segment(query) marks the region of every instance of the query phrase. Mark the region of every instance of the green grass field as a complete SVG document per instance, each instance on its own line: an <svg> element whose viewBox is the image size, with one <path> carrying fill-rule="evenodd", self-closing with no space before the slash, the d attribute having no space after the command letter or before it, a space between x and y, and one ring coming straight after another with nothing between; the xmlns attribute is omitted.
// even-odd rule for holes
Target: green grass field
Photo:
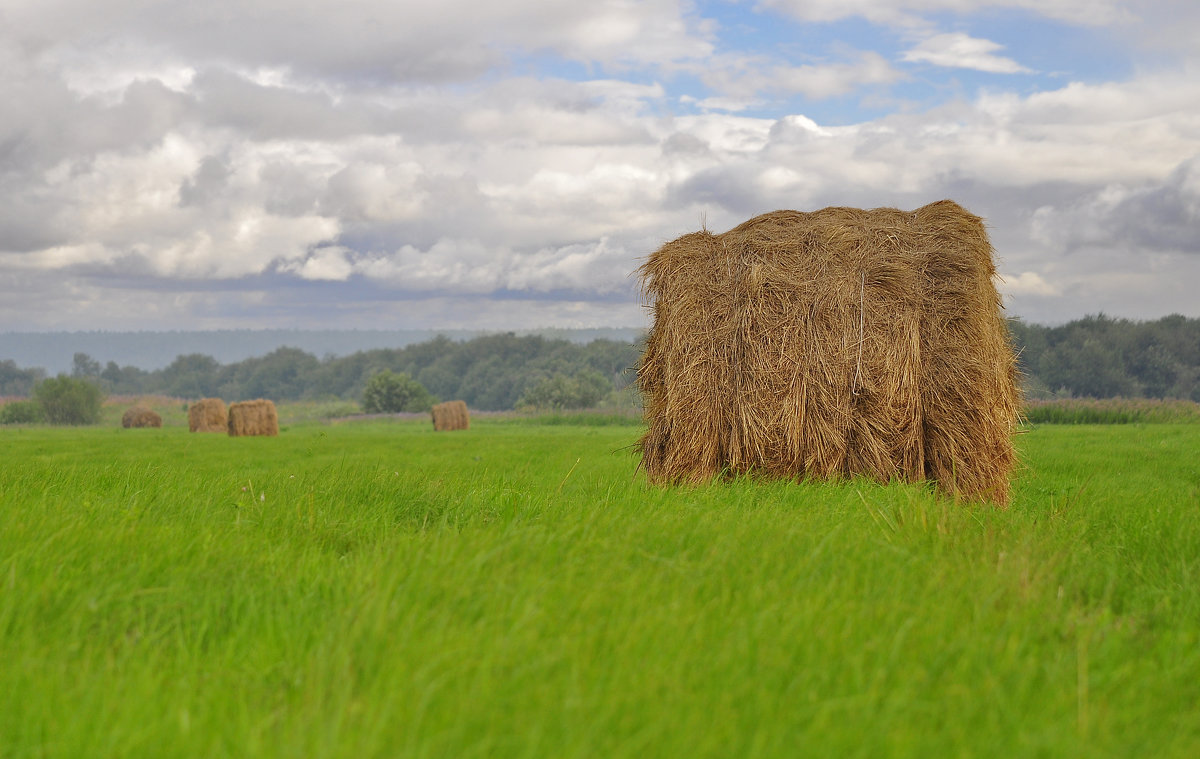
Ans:
<svg viewBox="0 0 1200 759"><path fill-rule="evenodd" d="M1010 510L949 502L916 485L736 483L693 489L646 487L629 449L640 428L567 418L554 425L484 419L465 432L435 434L422 422L295 423L274 439L191 434L176 425L157 430L0 428L0 757L993 757L1200 757L1200 425L1038 426L1018 437L1024 460Z"/></svg>

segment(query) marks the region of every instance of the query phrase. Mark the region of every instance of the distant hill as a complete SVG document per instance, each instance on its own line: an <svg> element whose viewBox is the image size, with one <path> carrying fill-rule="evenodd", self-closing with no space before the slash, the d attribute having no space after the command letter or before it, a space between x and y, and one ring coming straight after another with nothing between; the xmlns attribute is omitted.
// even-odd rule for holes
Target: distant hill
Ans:
<svg viewBox="0 0 1200 759"><path fill-rule="evenodd" d="M49 374L71 373L74 353L85 353L103 365L112 360L121 366L132 366L149 371L165 367L178 356L196 353L211 356L223 365L265 355L282 346L295 347L319 357L349 355L359 351L381 348L400 348L444 335L454 340L463 341L489 333L484 331L452 330L302 330L267 329L259 330L164 331L116 332L97 331L63 332L20 332L0 333L0 361L12 359L21 368L41 367ZM639 328L548 329L512 331L519 335L534 334L581 343L603 338L620 341L635 341L644 331Z"/></svg>

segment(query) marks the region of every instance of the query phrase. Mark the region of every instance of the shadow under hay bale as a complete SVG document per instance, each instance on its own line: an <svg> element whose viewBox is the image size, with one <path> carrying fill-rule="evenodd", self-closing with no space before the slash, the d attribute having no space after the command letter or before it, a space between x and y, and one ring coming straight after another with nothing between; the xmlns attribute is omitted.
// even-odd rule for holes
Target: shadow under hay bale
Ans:
<svg viewBox="0 0 1200 759"><path fill-rule="evenodd" d="M828 208L810 213L779 211L756 217L723 234L693 233L662 246L640 269L643 293L655 316L638 372L648 429L638 445L651 482L703 482L719 475L755 473L772 477L833 479L860 475L879 480L934 481L944 492L1006 504L1015 456L1011 440L1020 409L1016 364L995 285L992 249L981 220L949 200L906 212L894 209Z"/></svg>
<svg viewBox="0 0 1200 759"><path fill-rule="evenodd" d="M217 398L206 398L191 404L188 409L189 431L194 432L218 432L223 433L227 432L227 411L224 402Z"/></svg>
<svg viewBox="0 0 1200 759"><path fill-rule="evenodd" d="M277 436L279 431L277 409L271 400L259 399L250 401L236 402L230 405L228 411L228 435L233 436Z"/></svg>
<svg viewBox="0 0 1200 759"><path fill-rule="evenodd" d="M465 430L469 429L469 417L467 405L464 401L458 400L435 404L432 408L432 418L434 431L444 431Z"/></svg>
<svg viewBox="0 0 1200 759"><path fill-rule="evenodd" d="M134 406L125 411L122 417L122 428L162 428L162 418L158 413L146 407Z"/></svg>

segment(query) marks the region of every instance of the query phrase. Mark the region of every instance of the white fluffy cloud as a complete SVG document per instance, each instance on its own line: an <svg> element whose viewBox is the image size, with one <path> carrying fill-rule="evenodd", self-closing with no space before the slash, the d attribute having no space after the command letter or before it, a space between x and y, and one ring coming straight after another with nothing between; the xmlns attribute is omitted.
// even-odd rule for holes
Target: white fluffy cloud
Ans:
<svg viewBox="0 0 1200 759"><path fill-rule="evenodd" d="M809 56L788 47L723 47L723 28L684 0L575 6L543 0L499 4L311 3L299 8L275 0L150 5L129 1L103 4L59 2L7 4L0 20L0 193L0 328L134 326L142 313L151 327L301 320L374 327L383 313L423 326L535 326L596 318L626 324L642 320L631 272L654 247L703 225L719 231L763 211L837 204L914 207L949 195L989 220L1013 310L1032 319L1058 319L1097 310L1146 316L1196 303L1177 283L1197 266L1200 219L1200 81L1190 63L1162 65L1114 81L1042 81L1038 88L969 90L948 78L931 101L906 99L905 89L952 66L950 74L1031 73L998 41L932 27L930 13L970 13L969 3L944 0L761 3L782 19L831 20L857 15L891 27L908 48L887 52L846 44ZM1107 24L1130 13L1121 4L992 2L1073 23ZM885 103L822 119L804 108L868 100ZM124 308L133 291L146 308Z"/></svg>
<svg viewBox="0 0 1200 759"><path fill-rule="evenodd" d="M962 33L944 33L934 35L923 40L913 48L904 53L903 60L913 62L925 62L940 66L975 69L983 72L1011 74L1030 71L1025 67L1011 59L996 54L1003 46L989 40L974 38Z"/></svg>
<svg viewBox="0 0 1200 759"><path fill-rule="evenodd" d="M20 43L38 48L43 58L67 68L85 59L100 66L90 79L115 83L133 73L160 70L174 71L176 79L184 79L188 61L206 65L217 62L248 69L280 69L300 78L333 79L347 85L364 76L385 80L439 83L473 78L504 62L511 49L534 53L547 50L572 61L626 64L662 63L711 53L711 24L689 13L689 4L680 0L602 0L580 5L547 0L507 0L501 3L478 3L473 0L405 1L400 2L324 0L296 3L285 0L210 0L201 4L174 0L147 4L138 0L112 0L100 4L83 0L45 0L5 4L4 18Z"/></svg>

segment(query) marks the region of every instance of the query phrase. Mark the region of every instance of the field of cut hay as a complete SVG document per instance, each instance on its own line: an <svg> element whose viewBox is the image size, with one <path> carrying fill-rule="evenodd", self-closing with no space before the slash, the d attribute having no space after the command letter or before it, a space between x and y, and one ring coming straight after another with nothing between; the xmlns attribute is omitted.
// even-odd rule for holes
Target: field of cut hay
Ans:
<svg viewBox="0 0 1200 759"><path fill-rule="evenodd" d="M1018 436L1019 464L1008 510L941 497L924 485L848 482L799 484L742 478L694 487L649 487L631 455L642 428L625 424L590 425L582 414L543 426L526 419L479 419L453 436L434 433L428 419L290 425L277 437L193 436L181 422L136 434L118 426L0 428L0 756L492 757L1101 756L1194 757L1200 752L1200 424L1040 425Z"/></svg>

